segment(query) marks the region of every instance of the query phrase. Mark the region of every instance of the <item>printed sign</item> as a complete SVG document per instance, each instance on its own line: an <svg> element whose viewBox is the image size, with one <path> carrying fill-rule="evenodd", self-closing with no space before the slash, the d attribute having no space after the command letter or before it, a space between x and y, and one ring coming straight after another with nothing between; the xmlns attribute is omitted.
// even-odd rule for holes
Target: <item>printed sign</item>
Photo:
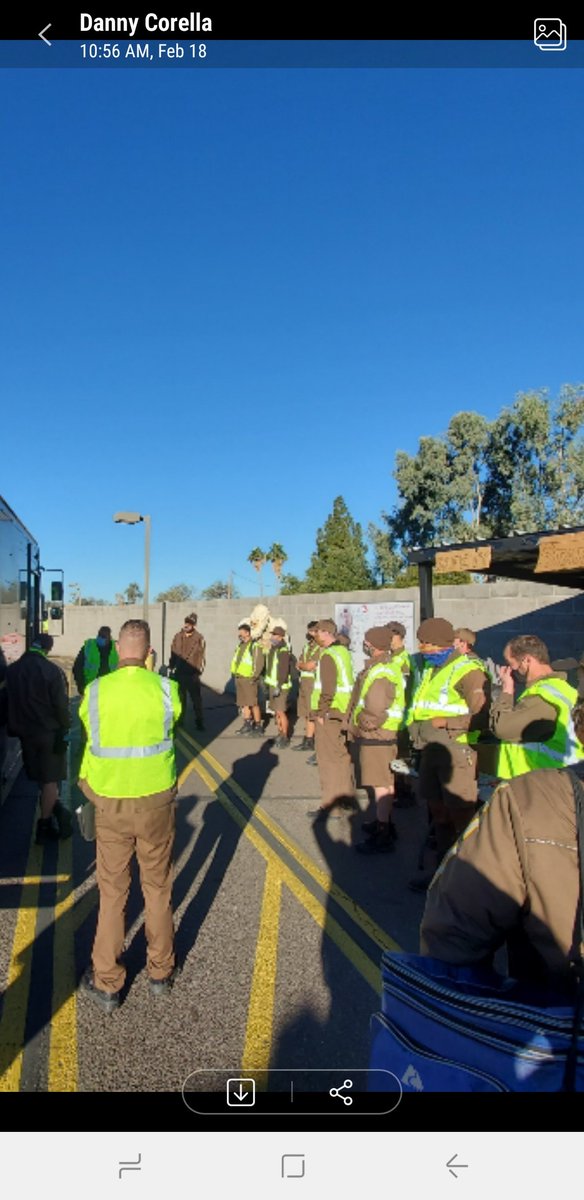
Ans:
<svg viewBox="0 0 584 1200"><path fill-rule="evenodd" d="M388 624L391 621L398 621L406 627L405 646L412 653L417 650L417 643L414 636L414 603L409 602L389 602L366 604L336 604L334 618L339 632L350 638L350 648L355 674L362 670L365 663L365 658L362 648L363 637L367 629Z"/></svg>

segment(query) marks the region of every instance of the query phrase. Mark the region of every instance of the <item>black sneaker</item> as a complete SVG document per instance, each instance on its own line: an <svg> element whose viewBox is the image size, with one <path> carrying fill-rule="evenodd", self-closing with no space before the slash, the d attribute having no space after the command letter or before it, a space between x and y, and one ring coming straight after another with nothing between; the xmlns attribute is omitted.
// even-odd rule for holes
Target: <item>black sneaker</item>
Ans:
<svg viewBox="0 0 584 1200"><path fill-rule="evenodd" d="M37 822L35 839L36 845L42 845L59 840L60 835L58 827L51 816L48 818L39 818Z"/></svg>
<svg viewBox="0 0 584 1200"><path fill-rule="evenodd" d="M243 736L251 734L253 729L252 721L245 721L243 724L236 732L237 735L243 735Z"/></svg>
<svg viewBox="0 0 584 1200"><path fill-rule="evenodd" d="M250 732L251 736L258 737L264 737L264 728L262 724L259 724L254 724Z"/></svg>
<svg viewBox="0 0 584 1200"><path fill-rule="evenodd" d="M279 735L274 742L274 747L279 749L288 748L290 744L290 740L282 735Z"/></svg>
<svg viewBox="0 0 584 1200"><path fill-rule="evenodd" d="M149 979L149 988L151 995L157 998L165 998L169 996L178 975L178 968L175 968L169 976L161 980L157 980Z"/></svg>
<svg viewBox="0 0 584 1200"><path fill-rule="evenodd" d="M106 1014L111 1015L120 1005L120 992L113 993L109 993L100 989L95 986L93 972L89 969L82 978L80 986L99 1008Z"/></svg>
<svg viewBox="0 0 584 1200"><path fill-rule="evenodd" d="M317 757L315 753L312 753L306 760L306 764L316 766L317 764Z"/></svg>

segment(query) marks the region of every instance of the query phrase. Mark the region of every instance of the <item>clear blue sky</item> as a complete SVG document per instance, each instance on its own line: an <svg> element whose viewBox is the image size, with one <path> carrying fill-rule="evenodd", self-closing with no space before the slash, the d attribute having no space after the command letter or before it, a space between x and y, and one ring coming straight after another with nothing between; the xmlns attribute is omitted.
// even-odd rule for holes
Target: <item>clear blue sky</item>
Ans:
<svg viewBox="0 0 584 1200"><path fill-rule="evenodd" d="M134 72L114 70L0 71L2 126L2 464L0 491L40 541L44 565L58 566L88 594L109 599L143 573L143 529L113 525L112 512L128 508L153 515L151 594L181 580L202 588L233 570L242 594L257 594L247 553L280 540L290 556L285 570L304 573L316 538L339 492L364 528L397 499L392 474L396 449L415 451L420 435L443 433L452 414L468 407L492 417L520 391L581 381L583 333L582 277L584 169L581 139L584 79L580 70L243 70Z"/></svg>

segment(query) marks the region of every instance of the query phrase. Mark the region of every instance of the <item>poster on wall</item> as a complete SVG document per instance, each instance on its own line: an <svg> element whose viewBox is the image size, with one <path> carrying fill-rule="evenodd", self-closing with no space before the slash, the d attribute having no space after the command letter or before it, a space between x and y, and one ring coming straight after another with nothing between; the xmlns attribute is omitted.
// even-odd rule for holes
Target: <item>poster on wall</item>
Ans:
<svg viewBox="0 0 584 1200"><path fill-rule="evenodd" d="M417 646L414 635L414 603L410 602L389 602L365 604L349 603L335 605L335 620L338 631L350 638L350 648L355 675L362 670L365 663L365 658L362 648L363 637L367 629L387 624L391 621L398 621L406 627L405 646L411 652L416 652Z"/></svg>

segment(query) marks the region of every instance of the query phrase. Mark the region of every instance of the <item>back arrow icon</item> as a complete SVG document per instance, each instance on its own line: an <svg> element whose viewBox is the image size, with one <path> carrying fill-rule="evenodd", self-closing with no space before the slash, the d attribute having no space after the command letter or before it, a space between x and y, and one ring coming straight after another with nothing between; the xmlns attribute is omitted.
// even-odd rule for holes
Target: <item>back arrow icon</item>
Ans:
<svg viewBox="0 0 584 1200"><path fill-rule="evenodd" d="M456 1171L468 1168L468 1164L464 1164L459 1162L455 1162L457 1156L455 1153L451 1158L446 1165L454 1177L457 1178Z"/></svg>
<svg viewBox="0 0 584 1200"><path fill-rule="evenodd" d="M51 46L52 44L48 39L43 36L50 27L52 23L48 23L44 28L38 35L48 46Z"/></svg>

